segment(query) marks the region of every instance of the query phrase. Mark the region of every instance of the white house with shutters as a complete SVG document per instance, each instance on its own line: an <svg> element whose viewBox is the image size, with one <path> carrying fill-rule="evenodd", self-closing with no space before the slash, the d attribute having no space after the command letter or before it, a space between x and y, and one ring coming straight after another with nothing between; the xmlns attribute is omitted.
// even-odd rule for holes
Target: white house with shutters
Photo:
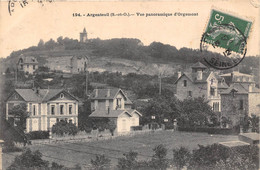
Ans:
<svg viewBox="0 0 260 170"><path fill-rule="evenodd" d="M51 130L52 126L58 121L63 120L78 125L78 106L79 100L68 92L63 89L39 89L33 88L35 89L15 89L13 93L7 98L6 105L6 119L15 124L16 118L9 111L16 105L23 103L27 104L27 111L29 112L29 116L26 121L26 132L35 131L43 130L41 131Z"/></svg>

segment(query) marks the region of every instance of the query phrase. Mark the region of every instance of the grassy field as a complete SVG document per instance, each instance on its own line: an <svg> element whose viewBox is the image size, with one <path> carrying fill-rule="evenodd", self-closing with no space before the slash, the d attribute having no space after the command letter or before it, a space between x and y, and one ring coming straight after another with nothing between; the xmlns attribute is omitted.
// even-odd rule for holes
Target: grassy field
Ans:
<svg viewBox="0 0 260 170"><path fill-rule="evenodd" d="M123 157L123 153L128 152L131 150L138 152L139 155L138 158L144 160L149 160L153 154L152 150L155 146L159 144L163 144L168 150L168 158L172 158L172 150L182 146L187 148L191 150L198 148L198 144L203 145L207 145L219 142L238 140L238 136L216 135L209 135L205 133L171 132L173 131L156 131L158 132L144 134L140 134L132 137L122 136L112 139L100 141L96 141L81 143L74 143L54 145L47 145L29 146L33 150L40 150L44 156L43 158L51 162L54 161L72 168L76 164L82 164L80 165L86 167L90 164L90 160L95 158L95 154L103 154L110 159L113 165L117 165L117 159ZM8 166L14 158L14 156L3 154L3 160L4 168Z"/></svg>

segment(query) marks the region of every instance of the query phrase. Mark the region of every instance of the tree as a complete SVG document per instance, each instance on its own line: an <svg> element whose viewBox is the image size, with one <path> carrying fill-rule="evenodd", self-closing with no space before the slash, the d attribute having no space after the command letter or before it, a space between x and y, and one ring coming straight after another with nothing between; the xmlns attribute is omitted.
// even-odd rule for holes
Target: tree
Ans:
<svg viewBox="0 0 260 170"><path fill-rule="evenodd" d="M110 159L107 158L103 155L97 155L95 160L91 159L91 164L93 169L96 170L106 170L110 169L110 161L111 163Z"/></svg>
<svg viewBox="0 0 260 170"><path fill-rule="evenodd" d="M138 165L137 158L138 153L136 152L130 151L129 153L125 153L124 156L124 158L120 158L118 161L118 163L117 167L121 170L135 170Z"/></svg>
<svg viewBox="0 0 260 170"><path fill-rule="evenodd" d="M181 126L200 126L207 125L208 123L208 119L215 113L211 110L213 109L210 107L205 99L201 97L197 98L195 98L185 99L185 100L181 102L180 109L180 116L178 119L178 125Z"/></svg>
<svg viewBox="0 0 260 170"><path fill-rule="evenodd" d="M44 42L41 38L38 44L38 46L41 50L44 46Z"/></svg>
<svg viewBox="0 0 260 170"><path fill-rule="evenodd" d="M179 107L180 103L179 102L175 97L170 97L160 96L158 97L154 97L153 99L149 100L148 104L141 109L141 111L143 114L142 118L141 120L143 124L150 123L151 123L151 116L155 116L155 117L154 121L160 124L164 123L164 119L166 118L170 120L170 122L173 122L174 119L178 117L180 113L180 109Z"/></svg>
<svg viewBox="0 0 260 170"><path fill-rule="evenodd" d="M174 164L177 168L177 170L181 170L183 167L188 165L190 157L191 157L191 154L188 149L184 148L185 147L180 147L180 148L175 150L174 148L173 153L173 162Z"/></svg>
<svg viewBox="0 0 260 170"><path fill-rule="evenodd" d="M252 116L250 119L252 127L252 132L255 132L259 133L259 116L253 115Z"/></svg>
<svg viewBox="0 0 260 170"><path fill-rule="evenodd" d="M26 149L20 156L16 156L14 161L12 163L7 169L8 170L26 169L33 168L48 168L49 163L47 162L49 161L45 161L42 159L42 155L38 150L33 152L30 149Z"/></svg>
<svg viewBox="0 0 260 170"><path fill-rule="evenodd" d="M75 136L78 132L78 129L76 125L72 123L69 123L65 121L62 120L53 125L52 129L52 133L55 134L60 135L58 136L63 136L65 134L71 135Z"/></svg>
<svg viewBox="0 0 260 170"><path fill-rule="evenodd" d="M12 108L9 112L9 115L13 115L14 117L15 122L14 122L19 129L25 130L26 128L26 120L29 116L29 112L27 112L27 105L24 103L17 105Z"/></svg>
<svg viewBox="0 0 260 170"><path fill-rule="evenodd" d="M152 158L151 163L153 168L160 170L165 170L167 168L168 164L168 162L166 158L167 154L167 149L161 144L156 146L154 147L156 148L153 148L154 153L155 152Z"/></svg>

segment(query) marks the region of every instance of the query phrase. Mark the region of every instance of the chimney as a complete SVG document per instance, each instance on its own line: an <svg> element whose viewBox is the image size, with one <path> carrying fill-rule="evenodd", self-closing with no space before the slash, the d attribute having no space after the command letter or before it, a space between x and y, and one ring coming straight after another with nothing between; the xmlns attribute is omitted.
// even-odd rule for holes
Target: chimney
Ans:
<svg viewBox="0 0 260 170"><path fill-rule="evenodd" d="M107 97L110 97L110 89L108 89L107 92Z"/></svg>
<svg viewBox="0 0 260 170"><path fill-rule="evenodd" d="M110 114L110 107L108 105L107 114Z"/></svg>
<svg viewBox="0 0 260 170"><path fill-rule="evenodd" d="M181 71L178 71L178 80L181 76Z"/></svg>
<svg viewBox="0 0 260 170"><path fill-rule="evenodd" d="M36 94L39 94L39 87L36 87Z"/></svg>
<svg viewBox="0 0 260 170"><path fill-rule="evenodd" d="M252 92L253 85L251 84L249 84L248 88L248 92Z"/></svg>
<svg viewBox="0 0 260 170"><path fill-rule="evenodd" d="M202 70L198 70L197 73L197 80L202 80Z"/></svg>
<svg viewBox="0 0 260 170"><path fill-rule="evenodd" d="M234 74L235 73L231 72L231 82L234 82L233 77L234 79Z"/></svg>
<svg viewBox="0 0 260 170"><path fill-rule="evenodd" d="M96 89L95 92L95 97L98 97L98 89Z"/></svg>

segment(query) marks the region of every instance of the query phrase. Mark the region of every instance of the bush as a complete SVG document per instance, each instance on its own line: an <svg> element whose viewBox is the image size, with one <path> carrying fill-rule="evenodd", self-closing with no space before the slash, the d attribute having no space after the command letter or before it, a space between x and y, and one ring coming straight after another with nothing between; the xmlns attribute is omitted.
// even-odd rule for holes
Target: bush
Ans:
<svg viewBox="0 0 260 170"><path fill-rule="evenodd" d="M13 152L20 152L23 150L20 148L16 147L13 141L6 141L4 142L3 151L4 153Z"/></svg>
<svg viewBox="0 0 260 170"><path fill-rule="evenodd" d="M65 121L61 121L57 122L57 123L53 125L52 129L52 133L55 134L60 135L58 136L63 136L64 134L71 135L75 136L78 132L79 131L75 124L69 123Z"/></svg>
<svg viewBox="0 0 260 170"><path fill-rule="evenodd" d="M30 140L41 139L49 139L49 131L34 131L30 132L26 134L28 139Z"/></svg>
<svg viewBox="0 0 260 170"><path fill-rule="evenodd" d="M131 126L131 130L134 131L142 130L142 126Z"/></svg>
<svg viewBox="0 0 260 170"><path fill-rule="evenodd" d="M91 158L91 164L93 169L98 170L106 170L110 169L110 161L111 163L110 159L107 158L103 155L99 156L97 155L95 160L92 160Z"/></svg>
<svg viewBox="0 0 260 170"><path fill-rule="evenodd" d="M178 170L181 170L184 166L188 165L190 157L191 157L191 154L188 149L187 149L183 147L180 148L175 150L173 150L173 162L175 166L176 166Z"/></svg>
<svg viewBox="0 0 260 170"><path fill-rule="evenodd" d="M195 132L203 132L211 134L216 134L231 135L235 135L239 134L239 129L240 131L239 127L229 128L225 128L209 127L198 127L194 126L196 127L178 127L179 132L180 131Z"/></svg>
<svg viewBox="0 0 260 170"><path fill-rule="evenodd" d="M199 149L193 150L192 156L191 160L189 164L191 168L196 169L202 168L206 168L206 167L210 169L210 168L214 167L217 162L221 160L226 160L229 156L229 154L228 149L218 144L215 144L206 146L199 145Z"/></svg>
<svg viewBox="0 0 260 170"><path fill-rule="evenodd" d="M117 164L118 169L123 170L132 170L136 169L138 165L137 158L138 153L136 152L131 151L128 153L124 154L125 157L124 158L120 158L118 161L118 166Z"/></svg>
<svg viewBox="0 0 260 170"><path fill-rule="evenodd" d="M7 169L8 170L26 169L33 168L38 169L43 168L41 169L48 168L49 162L42 159L42 154L38 151L33 152L29 149L27 149L20 155L15 157L15 159L12 163Z"/></svg>
<svg viewBox="0 0 260 170"><path fill-rule="evenodd" d="M168 164L168 162L166 158L167 154L167 149L161 144L159 145L158 145L152 150L155 152L153 156L151 161L152 167L156 169L165 170L167 168Z"/></svg>

